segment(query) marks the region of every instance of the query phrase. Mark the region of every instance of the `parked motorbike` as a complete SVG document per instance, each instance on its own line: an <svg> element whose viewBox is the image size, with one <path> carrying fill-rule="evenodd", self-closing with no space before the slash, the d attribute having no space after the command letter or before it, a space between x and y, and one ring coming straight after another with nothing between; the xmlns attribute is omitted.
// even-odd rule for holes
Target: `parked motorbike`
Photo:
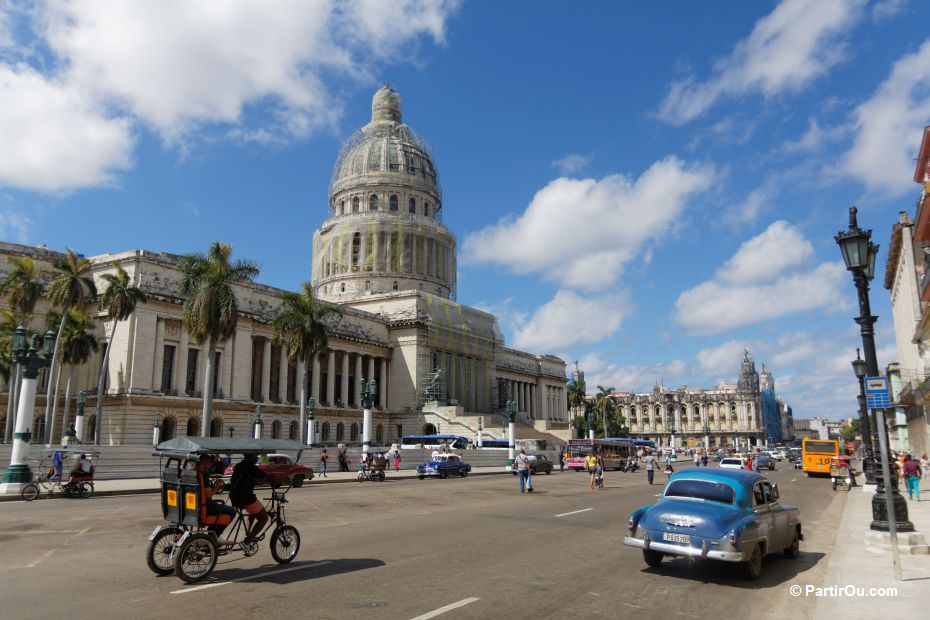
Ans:
<svg viewBox="0 0 930 620"><path fill-rule="evenodd" d="M622 468L622 471L630 473L636 472L639 468L639 464L635 461L627 461Z"/></svg>

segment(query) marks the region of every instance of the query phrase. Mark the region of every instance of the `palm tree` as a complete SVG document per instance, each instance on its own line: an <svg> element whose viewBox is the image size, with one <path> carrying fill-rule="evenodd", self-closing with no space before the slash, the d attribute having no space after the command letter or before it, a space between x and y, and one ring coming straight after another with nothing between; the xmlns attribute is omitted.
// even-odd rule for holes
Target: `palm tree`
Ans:
<svg viewBox="0 0 930 620"><path fill-rule="evenodd" d="M113 322L106 346L97 388L97 397L95 409L95 444L99 445L102 432L102 406L111 348L118 322L128 319L134 311L137 304L146 302L147 297L141 289L131 284L130 277L119 261L114 261L113 265L116 269L116 273L105 273L100 276L107 283L107 287L98 302L98 309L106 311L108 319Z"/></svg>
<svg viewBox="0 0 930 620"><path fill-rule="evenodd" d="M275 344L284 345L289 360L298 362L298 379L300 387L299 403L300 411L300 437L302 443L307 443L306 403L306 379L307 365L312 363L316 356L328 350L328 342L324 322L326 318L341 313L341 307L322 304L314 298L310 283L303 283L301 293L285 293L282 298L281 310L272 323Z"/></svg>
<svg viewBox="0 0 930 620"><path fill-rule="evenodd" d="M606 387L599 385L597 386L598 392L595 398L596 408L601 412L603 421L603 430L605 439L608 435L608 430L607 421L608 413L613 411L613 397L611 396L615 389L614 387Z"/></svg>
<svg viewBox="0 0 930 620"><path fill-rule="evenodd" d="M11 318L14 330L17 324L27 325L40 295L42 291L42 284L39 273L33 260L29 257L7 256L7 262L12 268L0 283L0 294L5 298L11 309ZM20 379L20 370L18 364L14 368L9 392L6 422L3 436L6 443L11 443ZM5 316L4 322L8 321Z"/></svg>
<svg viewBox="0 0 930 620"><path fill-rule="evenodd" d="M71 388L74 367L86 363L98 349L98 340L93 334L94 324L87 312L73 308L67 312L62 339L61 357L63 365L69 365L69 370L65 395L61 437L64 438L68 423Z"/></svg>
<svg viewBox="0 0 930 620"><path fill-rule="evenodd" d="M48 290L48 296L51 302L60 308L63 315L72 308L82 308L88 299L97 295L96 287L91 274L92 268L90 261L77 255L71 248L67 248L66 255L53 260L53 270L50 274L52 278ZM66 321L62 320L59 325L55 343L51 367L52 374L50 378L47 393L45 443L51 443L52 427L51 421L54 409L57 404L58 380L61 363L59 357L62 335Z"/></svg>
<svg viewBox="0 0 930 620"><path fill-rule="evenodd" d="M217 342L233 337L236 328L238 312L237 299L232 285L252 281L259 273L259 264L250 260L238 260L230 263L232 247L224 242L214 242L206 255L199 253L188 254L179 259L177 266L182 275L180 291L184 301L182 312L182 324L198 344L206 344L205 379L201 436L209 436L214 386L214 350Z"/></svg>

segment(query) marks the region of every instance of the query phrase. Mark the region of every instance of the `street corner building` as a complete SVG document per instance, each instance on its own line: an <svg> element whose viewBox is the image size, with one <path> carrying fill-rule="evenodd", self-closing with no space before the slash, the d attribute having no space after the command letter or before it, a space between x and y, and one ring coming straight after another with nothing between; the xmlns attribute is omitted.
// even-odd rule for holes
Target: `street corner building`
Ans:
<svg viewBox="0 0 930 620"><path fill-rule="evenodd" d="M570 437L565 363L561 358L508 349L494 315L456 302L456 236L441 222L444 204L436 165L427 143L402 121L401 98L394 89L385 85L373 96L371 120L344 143L332 173L327 218L313 235L312 286L316 297L343 310L325 321L330 348L302 368L288 358L284 349L273 343L271 323L286 291L256 283L236 285L240 313L234 336L216 346L212 436L250 436L257 405L261 405L266 437L299 438L299 376L306 376L306 393L315 398L316 444L360 443L362 419L359 379L378 381L372 437L374 445L389 445L405 434L451 433L475 439L480 425L486 437L505 437L507 400L518 403L518 436L558 443ZM69 400L82 390L87 392L87 419L81 441L94 441L96 398L103 398L102 445L140 445L152 442L154 419L160 419L160 439L199 434L204 384L205 348L191 339L181 324L182 303L177 255L138 250L90 257L99 291L106 287L101 275L114 272L117 259L148 297L127 320L116 323L103 395L95 393L104 347L84 365L62 369L61 392L70 376ZM43 269L61 254L45 248L0 243L0 271L9 271L6 256L29 256ZM47 370L41 371L32 438L43 438ZM95 316L97 338L104 346L113 324L102 310ZM36 309L33 330L44 331L43 317L50 304L43 297ZM5 427L9 385L0 399L0 427ZM57 409L74 418L75 406L67 401ZM53 442L60 441L62 424L53 429Z"/></svg>

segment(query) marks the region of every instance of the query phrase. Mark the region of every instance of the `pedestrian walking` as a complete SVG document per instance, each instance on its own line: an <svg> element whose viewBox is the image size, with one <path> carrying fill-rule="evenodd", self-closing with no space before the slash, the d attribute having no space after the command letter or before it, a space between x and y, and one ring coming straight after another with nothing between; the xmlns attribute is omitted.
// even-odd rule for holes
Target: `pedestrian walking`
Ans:
<svg viewBox="0 0 930 620"><path fill-rule="evenodd" d="M529 462L524 449L521 449L519 453L514 460L514 465L516 468L519 480L520 490L521 494L525 492L529 475Z"/></svg>
<svg viewBox="0 0 930 620"><path fill-rule="evenodd" d="M395 472L399 472L399 465L401 461L401 456L399 448L395 448L393 452L393 463Z"/></svg>
<svg viewBox="0 0 930 620"><path fill-rule="evenodd" d="M564 472L565 458L565 454L560 451L559 456L559 462L560 472Z"/></svg>
<svg viewBox="0 0 930 620"><path fill-rule="evenodd" d="M665 474L669 476L674 473L673 463L675 459L674 452L669 452L666 456L666 463Z"/></svg>
<svg viewBox="0 0 930 620"><path fill-rule="evenodd" d="M699 453L695 451L694 454L693 458L694 464L698 468L701 464L701 457Z"/></svg>
<svg viewBox="0 0 930 620"><path fill-rule="evenodd" d="M320 456L321 468L321 477L327 477L327 466L328 458L327 449L323 448Z"/></svg>
<svg viewBox="0 0 930 620"><path fill-rule="evenodd" d="M604 489L604 483L605 465L603 457L600 453L597 457L596 474L596 486L600 489Z"/></svg>
<svg viewBox="0 0 930 620"><path fill-rule="evenodd" d="M930 477L930 459L926 453L924 453L921 458L920 462L923 476L925 479Z"/></svg>
<svg viewBox="0 0 930 620"><path fill-rule="evenodd" d="M344 447L342 447L339 452L338 460L339 459L340 472L348 472L349 470L347 454L347 449Z"/></svg>
<svg viewBox="0 0 930 620"><path fill-rule="evenodd" d="M597 458L593 452L587 454L585 461L585 468L589 475L589 490L593 491L595 483L595 479L597 471Z"/></svg>
<svg viewBox="0 0 930 620"><path fill-rule="evenodd" d="M706 451L705 450L701 456L701 462L704 467L708 466L709 457Z"/></svg>
<svg viewBox="0 0 930 620"><path fill-rule="evenodd" d="M646 471L648 484L651 485L653 484L655 466L656 462L656 457L650 453L644 457Z"/></svg>
<svg viewBox="0 0 930 620"><path fill-rule="evenodd" d="M914 500L916 494L916 501L920 502L919 487L919 482L922 476L919 462L908 453L905 463L902 468L908 494L910 500Z"/></svg>

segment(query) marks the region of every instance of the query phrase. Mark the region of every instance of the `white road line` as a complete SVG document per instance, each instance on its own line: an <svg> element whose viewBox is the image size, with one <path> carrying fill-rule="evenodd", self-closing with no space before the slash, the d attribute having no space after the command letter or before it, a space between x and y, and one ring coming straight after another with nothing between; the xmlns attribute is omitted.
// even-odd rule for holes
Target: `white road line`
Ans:
<svg viewBox="0 0 930 620"><path fill-rule="evenodd" d="M791 479L790 482L792 482L796 481L796 477L795 479Z"/></svg>
<svg viewBox="0 0 930 620"><path fill-rule="evenodd" d="M227 581L216 582L193 587L170 592L172 594L182 594L226 585L239 582L246 581L263 577L295 571L319 566L331 563L331 561L322 561L316 563L300 565L256 574Z"/></svg>
<svg viewBox="0 0 930 620"><path fill-rule="evenodd" d="M576 514L593 510L593 508L588 508L584 509L555 515L556 518Z"/></svg>
<svg viewBox="0 0 930 620"><path fill-rule="evenodd" d="M414 618L411 620L428 620L447 612L464 606L480 600L478 597L470 597L454 603L450 604Z"/></svg>

